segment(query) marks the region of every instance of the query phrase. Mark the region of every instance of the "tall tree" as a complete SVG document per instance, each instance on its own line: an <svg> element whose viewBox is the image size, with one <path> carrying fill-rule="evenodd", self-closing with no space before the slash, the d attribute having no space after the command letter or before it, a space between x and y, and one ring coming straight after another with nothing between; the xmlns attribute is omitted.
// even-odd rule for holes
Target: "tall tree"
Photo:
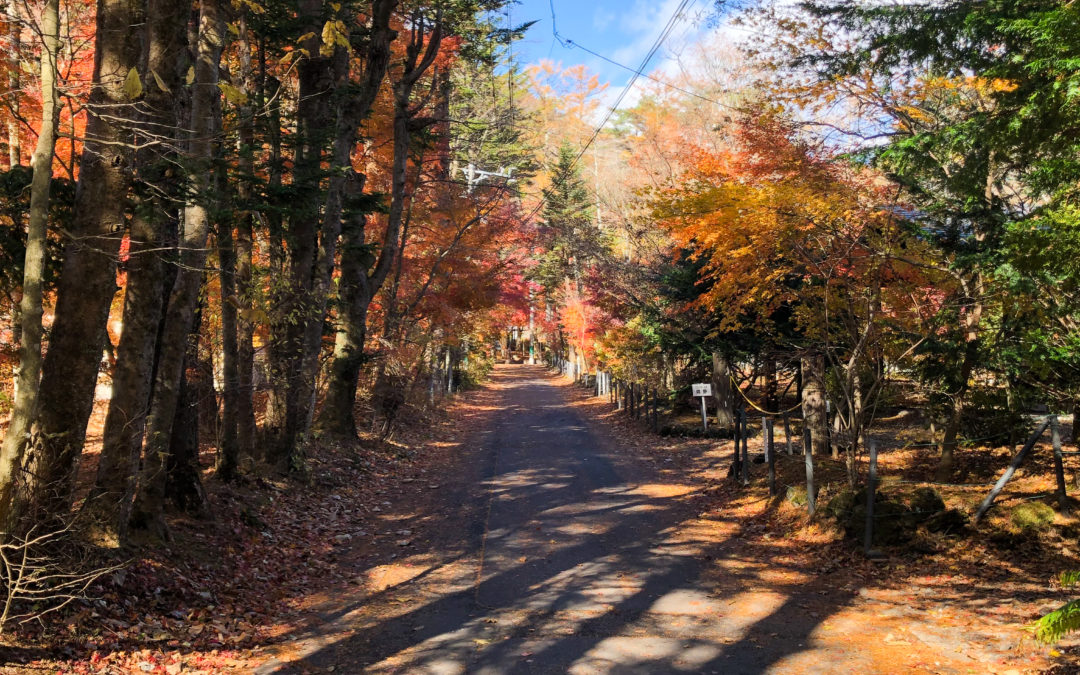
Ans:
<svg viewBox="0 0 1080 675"><path fill-rule="evenodd" d="M557 158L549 170L551 183L544 191L544 205L538 239L543 250L532 276L545 290L550 297L556 297L567 278L571 281L577 293L582 293L585 274L589 265L601 256L603 249L602 238L593 214L594 204L578 163L578 153L567 144L562 144L559 149Z"/></svg>
<svg viewBox="0 0 1080 675"><path fill-rule="evenodd" d="M401 72L392 82L393 115L391 185L386 227L383 233L379 255L370 267L363 264L365 243L365 216L357 213L347 228L343 248L357 259L342 268L341 286L346 289L341 309L343 319L338 330L326 399L319 420L320 429L342 436L355 436L353 409L362 361L368 309L376 293L386 280L398 253L400 232L408 196L407 173L411 137L414 133L431 124L431 119L417 119L421 110L412 101L413 90L436 61L443 38L443 17L440 9L433 15L419 8L412 12Z"/></svg>
<svg viewBox="0 0 1080 675"><path fill-rule="evenodd" d="M83 445L106 334L106 319L116 287L115 270L131 179L132 148L131 133L136 116L133 103L140 93L132 84L137 78L142 46L138 28L145 20L143 0L98 0L96 20L96 43L92 89L86 108L88 116L73 221L64 243L64 258L48 349L43 364L37 412L25 450L2 464L15 470L0 475L0 527L11 532L24 517L33 522L43 522L68 508L73 468Z"/></svg>
<svg viewBox="0 0 1080 675"><path fill-rule="evenodd" d="M40 27L42 42L40 65L40 81L42 101L42 117L37 143L31 161L33 173L20 307L21 336L15 402L0 453L0 481L10 480L20 459L37 406L41 373L43 328L42 323L48 222L54 155L59 117L57 89L57 54L59 46L59 0L47 0L42 13Z"/></svg>
<svg viewBox="0 0 1080 675"><path fill-rule="evenodd" d="M836 42L803 36L791 42L801 51L789 62L810 72L810 93L823 96L840 93L876 124L878 140L865 151L905 186L908 199L920 209L925 238L940 248L939 270L952 277L952 293L939 312L938 327L919 348L922 370L944 415L938 478L949 478L976 371L993 370L1015 382L1027 368L1011 368L998 355L1023 351L1020 339L1050 344L1057 329L1021 337L1011 331L1026 322L997 300L1024 291L1009 251L1010 232L1029 230L1033 221L1058 221L1050 231L1070 236L1072 218L1056 208L1075 199L1078 175L1076 101L1072 94L1077 82L1075 30L1080 24L1080 11L1073 4L1040 1L1019 3L954 0L945 3L878 6L827 2L806 3L808 14L820 21L821 35L843 35ZM1075 315L1075 304L1043 303L1038 292L1023 306L1038 307L1049 316ZM997 317L1012 312L1014 316L1000 324ZM987 325L998 325L1004 330L988 331ZM1063 342L1055 349L1071 351Z"/></svg>
<svg viewBox="0 0 1080 675"><path fill-rule="evenodd" d="M185 204L177 274L168 298L146 434L144 461L131 518L134 526L146 529L159 536L167 535L163 519L168 460L174 424L178 407L189 334L193 332L207 253L206 249L210 227L210 209L214 198L211 165L215 145L213 136L221 129L220 114L219 68L225 35L223 9L216 0L201 0L197 47L191 95L190 128L187 149L192 167L188 181L188 200Z"/></svg>
<svg viewBox="0 0 1080 675"><path fill-rule="evenodd" d="M95 484L85 506L90 511L89 524L101 542L119 543L126 535L142 447L165 300L178 268L174 263L178 218L179 185L172 169L180 156L178 125L178 99L187 97L180 87L189 65L187 38L190 9L169 0L148 0L146 30L147 55L142 80L147 83L139 109L135 196L130 231L122 320L123 326L116 352L116 364L112 373L112 387Z"/></svg>

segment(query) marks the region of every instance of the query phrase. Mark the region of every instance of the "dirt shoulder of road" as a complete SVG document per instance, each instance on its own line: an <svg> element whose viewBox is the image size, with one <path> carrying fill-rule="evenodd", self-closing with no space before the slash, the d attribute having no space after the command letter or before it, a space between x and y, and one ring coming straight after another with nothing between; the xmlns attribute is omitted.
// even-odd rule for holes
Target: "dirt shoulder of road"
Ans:
<svg viewBox="0 0 1080 675"><path fill-rule="evenodd" d="M446 409L425 413L407 410L402 430L385 443L372 439L346 447L317 444L309 450L307 475L290 479L253 472L234 485L217 483L208 467L204 476L210 504L209 516L199 519L174 514L169 521L172 538L168 543L114 552L111 557L126 564L123 570L105 577L91 589L90 597L37 621L15 626L0 637L0 673L195 673L252 672L271 652L292 642L321 619L316 609L326 598L391 586L411 569L393 563L413 551L437 548L436 536L455 499L457 478L474 470L468 466L470 430L483 427L494 412L495 392L486 387L451 398Z"/></svg>
<svg viewBox="0 0 1080 675"><path fill-rule="evenodd" d="M603 398L571 384L573 404L616 446L653 464L659 475L677 475L706 497L695 504L699 515L689 526L722 542L725 554L716 558L712 575L718 587L748 581L762 592L788 593L810 589L817 601L804 601L800 607L821 619L815 640L842 639L853 649L869 653L895 648L921 656L911 663L928 672L1080 673L1080 641L1071 637L1052 647L1034 642L1027 628L1033 620L1071 598L1053 583L1063 570L1080 569L1072 518L1058 516L1056 527L1038 537L1019 539L999 536L1002 515L979 529L967 528L955 536L920 531L910 543L881 550L885 557L871 562L863 555L860 543L844 537L843 531L823 512L811 519L780 490L780 496L769 498L764 464L752 465L750 486L744 487L727 477L732 455L732 441L667 437L651 433L644 422L631 420ZM804 458L780 456L780 485L799 485ZM761 452L760 440L750 445L751 453Z"/></svg>

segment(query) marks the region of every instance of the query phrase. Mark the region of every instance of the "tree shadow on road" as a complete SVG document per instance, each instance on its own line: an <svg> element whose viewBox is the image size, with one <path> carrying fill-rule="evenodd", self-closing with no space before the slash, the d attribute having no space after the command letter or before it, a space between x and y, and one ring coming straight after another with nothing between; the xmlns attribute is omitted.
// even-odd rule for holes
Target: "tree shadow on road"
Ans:
<svg viewBox="0 0 1080 675"><path fill-rule="evenodd" d="M476 566L458 573L451 582L428 583L439 574L432 570L403 584L414 594L405 610L356 618L384 598L376 596L341 602L318 616L322 624L311 629L298 655L268 664L260 672L288 673L333 666L351 673L369 669L405 672L494 672L758 672L811 645L813 633L832 609L848 603L852 593L834 593L826 600L797 585L772 585L766 593L749 589L757 580L753 571L733 573L721 587L707 574L721 560L742 555L768 561L771 551L747 551L739 523L725 523L729 534L722 538L686 526L696 518L697 490L643 472L629 475L624 461L591 432L580 413L559 404L562 394L538 373L529 373L530 379L506 388L504 412L485 442L495 456L489 463L485 497L490 504L482 528L471 527L457 537L468 541L454 548L474 554ZM445 539L417 554L436 556ZM444 569L460 563L467 554L444 561ZM507 457L506 447L517 444L519 456ZM543 453L545 462L529 462L536 453ZM802 609L812 600L814 612Z"/></svg>

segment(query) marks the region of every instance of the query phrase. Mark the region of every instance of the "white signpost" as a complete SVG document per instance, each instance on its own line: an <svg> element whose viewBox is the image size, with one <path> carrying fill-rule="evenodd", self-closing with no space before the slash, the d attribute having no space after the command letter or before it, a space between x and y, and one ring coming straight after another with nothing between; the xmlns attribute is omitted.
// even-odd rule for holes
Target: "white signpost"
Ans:
<svg viewBox="0 0 1080 675"><path fill-rule="evenodd" d="M707 432L707 411L705 398L712 396L711 384L707 383L701 383L699 384L692 384L692 396L701 398L701 409L703 425L703 431Z"/></svg>

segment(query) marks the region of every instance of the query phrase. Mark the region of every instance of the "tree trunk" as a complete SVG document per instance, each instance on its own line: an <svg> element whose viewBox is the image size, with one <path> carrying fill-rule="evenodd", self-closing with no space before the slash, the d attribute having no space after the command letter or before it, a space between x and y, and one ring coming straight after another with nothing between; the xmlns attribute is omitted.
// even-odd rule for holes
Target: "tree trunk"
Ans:
<svg viewBox="0 0 1080 675"><path fill-rule="evenodd" d="M248 314L239 311L237 330L237 363L236 372L238 393L236 403L237 447L239 454L249 457L254 456L256 425L254 409L254 342L255 323L250 312L255 303L253 254L254 242L254 216L251 210L254 197L253 183L256 179L254 164L255 140L255 108L248 102L240 107L238 168L240 173L237 194L243 211L237 222L235 275L237 299L242 310L247 310ZM245 90L250 100L256 100L262 109L261 87L257 86L251 55L245 12L240 17L238 53Z"/></svg>
<svg viewBox="0 0 1080 675"><path fill-rule="evenodd" d="M115 266L131 179L130 127L136 113L123 87L130 71L138 65L142 44L137 27L144 23L143 4L140 0L99 0L97 6L95 59L78 188L69 239L65 241L64 261L60 278L48 353L43 362L37 412L19 476L0 476L0 529L7 529L23 518L37 524L68 509L75 465L84 443L87 422L91 413L111 301L116 291Z"/></svg>
<svg viewBox="0 0 1080 675"><path fill-rule="evenodd" d="M236 289L236 260L231 219L226 215L218 225L219 274L222 346L223 399L220 439L216 471L218 478L229 483L237 476L239 447L238 436L239 408L241 395L239 377L238 299Z"/></svg>
<svg viewBox="0 0 1080 675"><path fill-rule="evenodd" d="M411 95L418 80L433 64L441 43L441 31L438 18L432 27L418 10L411 15L414 27L409 33L410 41L406 48L405 61L400 78L394 85L393 152L390 204L380 254L370 274L365 267L353 268L348 278L342 277L338 286L355 286L351 320L340 327L336 342L334 361L331 365L331 378L328 384L327 402L320 417L319 427L328 431L354 429L355 420L329 419L329 415L353 415L352 407L358 382L353 373L359 375L358 359L363 347L363 334L357 335L357 318L365 322L369 304L385 281L399 252L399 239L407 195L407 172L409 146L412 132L419 128L414 125ZM337 344L352 344L352 349L339 351L342 358L352 358L351 362L337 363L339 356ZM386 1L383 9L388 12L397 3ZM353 331L353 335L341 336L341 330ZM363 232L361 220L360 242Z"/></svg>
<svg viewBox="0 0 1080 675"><path fill-rule="evenodd" d="M177 91L187 65L185 35L189 9L170 0L150 0L147 7L148 55L147 70L158 74L166 88L161 88L153 76L147 77L140 134L143 145L137 155L136 205L132 219L123 314L123 327L117 350L116 365L112 373L113 389L103 435L103 444L94 486L85 504L93 534L102 544L119 545L126 536L150 398L167 290L177 270L168 263L166 249L176 246L178 216L173 202L178 187L170 172L176 161L173 152L161 149L175 144L175 137L163 146L152 142L177 127L177 109L172 92Z"/></svg>
<svg viewBox="0 0 1080 675"><path fill-rule="evenodd" d="M320 244L314 272L313 309L304 338L301 382L304 388L299 398L303 432L307 433L314 411L314 390L318 374L324 322L331 289L337 242L346 218L345 203L348 196L362 194L366 177L352 170L352 156L359 127L370 112L389 66L391 42L395 36L390 21L398 0L375 0L372 4L371 30L359 87L352 89L352 95L341 100L338 105L332 159L334 174L329 182L320 237ZM339 389L326 397L335 396L335 421L320 416L320 428L355 438L355 428L352 413L366 327L367 308L373 293L364 262L369 257L357 249L358 258L347 277L342 274L339 286L352 305L348 312L359 316L362 325L357 344L355 329L356 315L349 318L353 335L343 339L343 353L347 360L339 366L351 384L349 393ZM342 245L362 246L365 220L361 214L350 215L349 240ZM334 52L336 77L347 78L347 55L339 48ZM355 303L365 297L364 307L355 307ZM334 355L338 355L338 340L336 335ZM331 377L337 373L332 364Z"/></svg>
<svg viewBox="0 0 1080 675"><path fill-rule="evenodd" d="M7 11L9 18L9 51L7 84L11 99L11 114L7 123L8 139L9 170L21 165L21 148L19 128L21 89L21 34L23 27L20 17L18 0L8 0ZM41 34L46 35L45 29L43 24Z"/></svg>
<svg viewBox="0 0 1080 675"><path fill-rule="evenodd" d="M777 411L779 407L778 400L778 389L776 361L771 355L766 355L763 362L764 408L769 411Z"/></svg>
<svg viewBox="0 0 1080 675"><path fill-rule="evenodd" d="M272 206L266 216L269 242L269 289L270 307L275 308L282 306L286 299L285 278L283 206L281 201L284 161L282 150L281 126L282 122L281 105L282 88L280 82L273 78L266 78L264 73L264 86L269 92L269 112L266 132L270 140L270 155L268 171L268 184L269 200ZM283 424L285 410L284 389L277 386L279 373L285 372L285 350L281 340L275 339L279 311L275 309L271 316L271 339L267 347L267 363L265 375L271 384L268 393L263 429L261 434L266 458L270 457L272 453L269 448L275 430ZM265 72L265 49L260 48L261 70Z"/></svg>
<svg viewBox="0 0 1080 675"><path fill-rule="evenodd" d="M307 404L302 400L309 392L302 375L306 337L310 322L315 321L313 286L320 221L320 199L327 131L332 125L331 100L337 84L332 60L321 53L323 45L320 36L324 19L322 0L298 0L298 17L307 33L301 45L307 54L297 64L298 82L292 192L287 235L286 285L277 304L272 331L277 357L272 378L274 393L273 419L269 419L268 457L272 462L290 470L299 469L302 462L303 421L300 417Z"/></svg>
<svg viewBox="0 0 1080 675"><path fill-rule="evenodd" d="M802 372L802 403L804 426L810 430L814 454L826 454L829 450L826 412L824 395L825 389L824 357L820 355L810 355L803 358L800 365Z"/></svg>
<svg viewBox="0 0 1080 675"><path fill-rule="evenodd" d="M735 424L734 412L735 408L735 402L730 365L727 357L719 352L712 352L712 380L713 396L717 406L716 417L716 424L722 429L729 429Z"/></svg>
<svg viewBox="0 0 1080 675"><path fill-rule="evenodd" d="M964 317L964 328L965 346L964 355L954 389L950 394L951 406L944 426L940 459L935 478L939 482L949 481L952 476L955 452L958 444L958 437L964 413L964 405L969 386L969 382L979 357L979 337L984 306L982 300L985 290L985 283L980 273L976 273L975 277L965 287L970 305Z"/></svg>
<svg viewBox="0 0 1080 675"><path fill-rule="evenodd" d="M236 287L236 251L233 234L234 214L237 209L230 190L228 172L223 161L224 145L224 129L215 128L214 156L218 158L213 167L214 193L219 201L215 211L216 218L215 227L219 256L219 302L221 317L222 353L221 357L223 382L220 412L220 425L215 424L210 428L216 432L218 447L215 467L217 477L226 482L232 482L237 476L239 448L238 431L240 399L239 379L238 310L240 305ZM199 391L201 409L209 408L217 422L219 407L213 380L212 359L207 359L211 369L207 378L199 377L200 386L209 386L209 391ZM216 119L221 120L223 115L215 115Z"/></svg>
<svg viewBox="0 0 1080 675"><path fill-rule="evenodd" d="M338 320L333 357L331 362L327 393L318 420L320 430L340 438L356 438L356 428L353 412L360 373L364 362L363 350L366 334L366 318L370 300L367 272L371 257L365 246L365 214L353 214L343 227Z"/></svg>
<svg viewBox="0 0 1080 675"><path fill-rule="evenodd" d="M59 40L59 0L47 0L42 14L41 25L43 46L40 63L40 80L42 99L42 120L37 143L31 161L33 171L21 298L18 313L20 330L19 363L15 387L15 398L10 420L0 451L0 482L8 485L14 478L14 472L21 462L38 400L42 358L41 352L43 332L43 285L45 269L47 230L53 159L59 115L56 84L56 63Z"/></svg>
<svg viewBox="0 0 1080 675"><path fill-rule="evenodd" d="M188 337L183 369L178 386L178 402L173 426L169 442L169 451L166 466L165 496L179 511L197 516L205 516L207 512L207 500L201 479L201 468L199 464L200 430L200 405L205 389L213 384L206 381L207 372L199 353L199 340L202 312L201 307L196 316L193 333Z"/></svg>
<svg viewBox="0 0 1080 675"><path fill-rule="evenodd" d="M238 199L235 240L232 234L232 218L224 218L218 228L222 325L222 362L224 383L220 443L217 470L218 477L226 481L235 480L240 455L253 456L256 430L254 411L254 325L249 314L253 303L253 253L254 231L252 210L254 197L252 185L256 179L254 165L254 146L255 100L262 108L262 97L256 84L247 27L247 9L238 18L238 53L241 80L248 100L238 105L238 171L236 195ZM220 193L228 193L228 175L222 168Z"/></svg>
<svg viewBox="0 0 1080 675"><path fill-rule="evenodd" d="M205 262L209 223L209 205L212 201L209 167L213 149L212 135L220 127L215 118L222 113L219 106L218 69L223 42L223 23L217 0L203 0L200 6L198 47L192 96L190 155L195 165L190 178L191 196L185 208L179 270L171 291L162 335L160 353L147 429L146 448L141 479L132 514L131 526L147 529L156 536L167 537L163 516L165 493L166 466L179 397L179 390L188 338L193 330Z"/></svg>

